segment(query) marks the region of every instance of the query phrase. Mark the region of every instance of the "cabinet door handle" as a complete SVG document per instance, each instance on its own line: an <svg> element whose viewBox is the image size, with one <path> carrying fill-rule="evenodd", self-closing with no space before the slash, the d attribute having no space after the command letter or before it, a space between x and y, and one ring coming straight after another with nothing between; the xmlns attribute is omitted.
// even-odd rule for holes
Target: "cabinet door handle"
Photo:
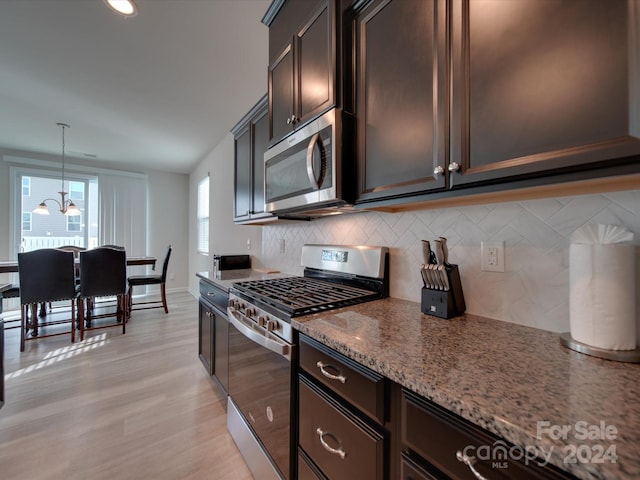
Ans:
<svg viewBox="0 0 640 480"><path fill-rule="evenodd" d="M209 291L211 292L207 292L207 296L211 297L215 297L216 295L216 293L214 292Z"/></svg>
<svg viewBox="0 0 640 480"><path fill-rule="evenodd" d="M436 178L440 177L438 176L444 173L444 169L442 166L438 165L439 166L435 167L433 173L435 178Z"/></svg>
<svg viewBox="0 0 640 480"><path fill-rule="evenodd" d="M347 379L346 378L345 376L341 374L337 375L332 374L326 370L325 369L326 367L330 367L335 368L338 372L341 371L337 368L327 364L325 364L321 361L318 361L316 364L319 368L322 374L326 377L333 380L337 380L341 382L341 383L345 383Z"/></svg>
<svg viewBox="0 0 640 480"><path fill-rule="evenodd" d="M448 168L449 172L455 172L460 170L460 164L456 162L453 162L449 164Z"/></svg>
<svg viewBox="0 0 640 480"><path fill-rule="evenodd" d="M288 117L286 121L288 125L295 125L297 122L297 118L295 115L291 115L291 117Z"/></svg>
<svg viewBox="0 0 640 480"><path fill-rule="evenodd" d="M473 474L477 480L489 480L482 475L475 469L474 465L477 460L475 457L471 457L463 453L462 451L458 450L456 453L456 458L461 462L468 466L468 467Z"/></svg>
<svg viewBox="0 0 640 480"><path fill-rule="evenodd" d="M337 449L333 448L325 442L324 437L326 434L335 438L331 433L325 432L319 427L316 430L316 432L319 436L320 442L324 449L333 454L339 455L342 460L346 457L346 453L342 449L341 447Z"/></svg>

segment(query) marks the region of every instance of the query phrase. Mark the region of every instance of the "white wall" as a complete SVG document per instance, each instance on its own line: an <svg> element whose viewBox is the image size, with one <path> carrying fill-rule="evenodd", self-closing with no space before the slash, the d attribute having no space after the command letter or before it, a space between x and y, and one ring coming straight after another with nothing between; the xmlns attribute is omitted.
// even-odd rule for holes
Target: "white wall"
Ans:
<svg viewBox="0 0 640 480"><path fill-rule="evenodd" d="M173 246L169 264L166 287L168 291L187 290L189 283L188 252L189 226L188 216L185 211L189 202L189 176L185 174L180 174L152 171L148 171L148 216L147 220L149 227L147 242L148 254L154 256L159 260L155 271L160 272L167 245Z"/></svg>
<svg viewBox="0 0 640 480"><path fill-rule="evenodd" d="M198 280L195 274L201 271L211 270L213 254L249 254L252 258L252 266L257 267L261 266L260 257L262 227L237 225L233 221L234 137L229 133L206 158L191 172L189 182L190 188L189 215L189 267L190 271L189 288L193 295L198 295ZM196 211L197 184L206 174L210 174L210 255L197 254ZM251 243L251 249L246 248L248 239Z"/></svg>

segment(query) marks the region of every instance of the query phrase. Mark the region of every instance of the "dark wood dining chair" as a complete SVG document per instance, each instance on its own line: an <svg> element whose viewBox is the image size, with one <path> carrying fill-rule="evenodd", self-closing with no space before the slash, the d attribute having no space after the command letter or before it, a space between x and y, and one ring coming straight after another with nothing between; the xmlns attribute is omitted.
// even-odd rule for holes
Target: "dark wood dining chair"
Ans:
<svg viewBox="0 0 640 480"><path fill-rule="evenodd" d="M127 279L126 268L126 254L124 250L105 247L98 248L81 252L79 260L80 266L80 281L78 305L78 317L80 328L80 340L84 340L84 331L111 327L121 325L123 334L126 334L126 324L128 305L126 294ZM105 305L100 307L100 314L95 299L103 297L116 297L116 305ZM113 317L116 321L95 323L96 320ZM92 308L86 308L85 302L92 302Z"/></svg>
<svg viewBox="0 0 640 480"><path fill-rule="evenodd" d="M21 312L21 334L20 351L24 351L26 341L38 338L65 334L68 332L57 330L44 334L38 329L58 324L70 323L71 342L75 342L75 319L76 293L74 253L55 249L40 249L29 252L18 253L18 260ZM50 313L51 318L47 320L46 316L41 318L36 314L38 304L54 302L59 301L69 301L71 307L67 317L67 311L61 312L58 317ZM27 336L31 330L31 337ZM27 314L31 309L31 315Z"/></svg>
<svg viewBox="0 0 640 480"><path fill-rule="evenodd" d="M128 295L129 315L132 310L140 310L156 308L164 308L166 314L169 312L166 297L166 280L169 261L172 250L171 244L167 248L163 263L161 275L137 275L128 277ZM147 285L160 285L160 290L161 300L156 300L133 303L133 287L138 286L145 286Z"/></svg>

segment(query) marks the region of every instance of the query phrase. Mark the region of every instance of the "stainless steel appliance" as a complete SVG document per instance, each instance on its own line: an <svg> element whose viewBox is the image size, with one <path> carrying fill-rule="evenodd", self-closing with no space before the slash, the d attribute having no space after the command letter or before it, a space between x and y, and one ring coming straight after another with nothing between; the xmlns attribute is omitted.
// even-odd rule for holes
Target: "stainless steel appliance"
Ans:
<svg viewBox="0 0 640 480"><path fill-rule="evenodd" d="M292 447L295 443L295 422L296 403L292 363L296 358L297 336L290 324L292 318L381 298L388 295L388 249L383 247L319 245L304 245L302 255L304 277L287 277L235 283L230 290L228 313L230 323L229 344L229 393L227 415L227 427L256 479L294 479Z"/></svg>
<svg viewBox="0 0 640 480"><path fill-rule="evenodd" d="M320 216L335 213L342 210L351 211L355 195L355 169L353 151L353 118L342 110L332 109L274 146L265 153L265 210L285 217L306 216Z"/></svg>

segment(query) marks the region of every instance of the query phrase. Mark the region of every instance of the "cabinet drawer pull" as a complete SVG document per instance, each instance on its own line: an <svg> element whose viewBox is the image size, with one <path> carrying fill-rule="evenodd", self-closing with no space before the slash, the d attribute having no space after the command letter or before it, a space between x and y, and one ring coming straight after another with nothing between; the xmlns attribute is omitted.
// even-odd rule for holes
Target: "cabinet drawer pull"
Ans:
<svg viewBox="0 0 640 480"><path fill-rule="evenodd" d="M346 381L346 377L341 374L340 375L336 375L332 374L326 370L324 369L327 367L335 368L339 373L339 369L330 365L324 363L320 361L319 360L316 364L319 368L322 374L326 377L333 380L337 380L341 382L341 383L345 383Z"/></svg>
<svg viewBox="0 0 640 480"><path fill-rule="evenodd" d="M342 448L335 449L330 446L325 442L324 437L326 435L331 436L335 439L333 435L327 432L324 432L319 426L316 431L319 437L322 447L330 453L339 455L342 460L346 457L346 454Z"/></svg>
<svg viewBox="0 0 640 480"><path fill-rule="evenodd" d="M456 458L461 462L468 466L471 471L477 480L489 480L482 475L475 469L474 465L477 460L475 457L471 457L465 454L458 450L456 453Z"/></svg>

